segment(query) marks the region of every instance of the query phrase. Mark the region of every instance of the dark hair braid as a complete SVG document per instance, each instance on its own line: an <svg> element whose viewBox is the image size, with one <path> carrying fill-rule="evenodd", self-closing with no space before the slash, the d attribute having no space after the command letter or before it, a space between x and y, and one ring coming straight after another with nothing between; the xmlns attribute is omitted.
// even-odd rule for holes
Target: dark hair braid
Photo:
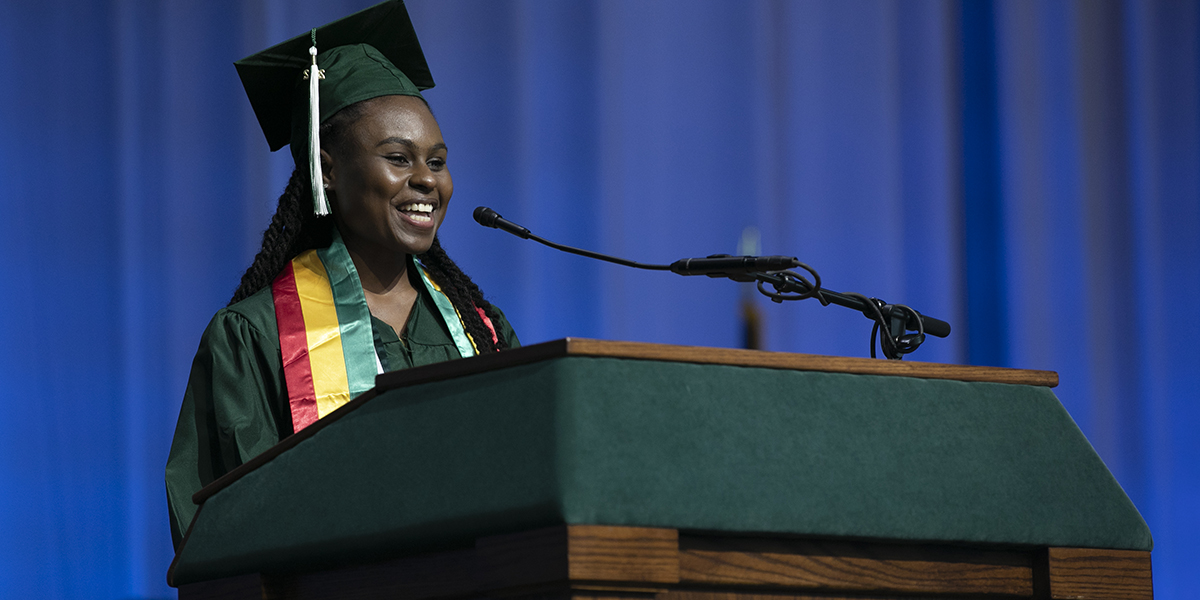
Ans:
<svg viewBox="0 0 1200 600"><path fill-rule="evenodd" d="M428 251L420 256L421 261L458 311L466 330L475 342L480 354L499 351L508 348L506 340L497 333L497 341L493 343L492 332L486 325L475 308L484 310L495 327L498 322L499 313L483 296L482 291L456 264L441 247L439 240L435 237L432 245Z"/></svg>
<svg viewBox="0 0 1200 600"><path fill-rule="evenodd" d="M307 249L329 245L332 218L318 217L306 208L311 205L311 187L299 170L294 170L278 202L278 206L270 224L263 234L262 246L253 263L242 276L240 284L229 303L234 304L269 286L292 258Z"/></svg>
<svg viewBox="0 0 1200 600"><path fill-rule="evenodd" d="M328 246L331 240L332 217L317 217L311 209L312 193L311 183L298 167L293 172L285 189L279 200L277 210L263 236L263 244L251 267L246 271L229 304L239 302L271 284L290 260L305 250ZM340 145L348 127L362 115L368 100L347 106L328 119L320 128L321 146L326 149Z"/></svg>

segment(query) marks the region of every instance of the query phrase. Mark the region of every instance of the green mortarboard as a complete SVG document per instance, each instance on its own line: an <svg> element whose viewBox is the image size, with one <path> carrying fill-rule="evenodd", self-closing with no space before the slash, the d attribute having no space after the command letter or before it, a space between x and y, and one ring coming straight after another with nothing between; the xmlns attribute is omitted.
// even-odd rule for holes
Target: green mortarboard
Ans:
<svg viewBox="0 0 1200 600"><path fill-rule="evenodd" d="M319 139L313 134L320 124L343 108L357 102L385 95L407 95L421 97L420 90L432 88L434 83L409 16L402 0L390 0L320 27L236 62L235 66L272 152L290 144L297 168L306 170L312 182L317 214L327 214L328 210L320 181L319 158ZM315 63L320 73L315 85L308 73Z"/></svg>

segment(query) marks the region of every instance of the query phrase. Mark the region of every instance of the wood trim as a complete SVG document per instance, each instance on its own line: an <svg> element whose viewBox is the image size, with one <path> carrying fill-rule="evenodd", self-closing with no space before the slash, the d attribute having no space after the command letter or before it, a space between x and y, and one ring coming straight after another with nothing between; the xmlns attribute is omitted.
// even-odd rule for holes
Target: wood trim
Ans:
<svg viewBox="0 0 1200 600"><path fill-rule="evenodd" d="M672 590L665 594L659 596L654 600L929 600L924 598L905 595L883 594L870 594L852 593L848 594L834 593L819 593L811 594L777 590L726 591L688 590ZM1020 600L1005 597L1004 600ZM954 600L960 600L956 597L950 597Z"/></svg>
<svg viewBox="0 0 1200 600"><path fill-rule="evenodd" d="M1053 599L1094 600L1148 600L1153 598L1151 558L1150 552L1077 548L1049 548L1045 555L1047 562L1046 567L1049 583L1049 597Z"/></svg>
<svg viewBox="0 0 1200 600"><path fill-rule="evenodd" d="M884 594L838 593L818 593L812 594L772 590L730 592L726 591L690 590L673 590L666 594L659 596L654 600L930 600L930 597L916 597L905 595ZM944 600L961 600L961 597L951 597ZM1015 598L997 597L1006 600L1021 600ZM981 600L992 596L984 596L972 600Z"/></svg>
<svg viewBox="0 0 1200 600"><path fill-rule="evenodd" d="M1057 387L1058 373L1047 371L843 357L736 349L570 338L564 338L499 353L386 373L377 376L376 389L379 393L387 390L568 356L585 356L752 367L776 369L890 376Z"/></svg>
<svg viewBox="0 0 1200 600"><path fill-rule="evenodd" d="M339 599L406 598L410 600L497 598L536 600L784 600L848 598L869 599L927 597L1047 598L1090 600L1152 600L1149 552L1069 548L1007 549L858 541L681 534L673 529L586 525L568 525L480 538L472 548L424 554L367 565L313 573L248 575L181 587L180 600ZM1047 587L1035 590L1034 577L1045 574Z"/></svg>
<svg viewBox="0 0 1200 600"><path fill-rule="evenodd" d="M674 529L583 525L569 525L567 529L568 554L569 558L568 580L605 581L654 584L678 583L680 579L680 559L678 531Z"/></svg>
<svg viewBox="0 0 1200 600"><path fill-rule="evenodd" d="M927 545L881 544L797 539L761 539L757 540L685 537L681 542L680 563L680 583L716 588L773 587L820 592L880 592L910 594L1003 594L1027 597L1033 595L1031 552L985 550Z"/></svg>
<svg viewBox="0 0 1200 600"><path fill-rule="evenodd" d="M939 379L972 382L986 382L1053 387L1058 386L1058 374L1052 371L1029 370L848 357L843 357L737 349L669 345L632 342L566 338L568 356L592 356L767 368L776 369Z"/></svg>

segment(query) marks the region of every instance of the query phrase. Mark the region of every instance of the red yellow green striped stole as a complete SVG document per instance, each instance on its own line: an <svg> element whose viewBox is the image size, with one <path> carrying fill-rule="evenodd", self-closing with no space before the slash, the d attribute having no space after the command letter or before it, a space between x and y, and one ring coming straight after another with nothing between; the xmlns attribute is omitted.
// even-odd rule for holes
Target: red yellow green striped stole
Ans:
<svg viewBox="0 0 1200 600"><path fill-rule="evenodd" d="M299 431L373 387L375 376L383 370L375 349L370 314L357 273L341 238L335 229L333 243L327 248L307 251L294 258L271 284L281 349L283 367L294 431ZM461 356L474 356L477 352L474 342L466 333L460 317L450 301L417 262L423 280L441 315ZM484 316L485 322L495 335L491 322Z"/></svg>

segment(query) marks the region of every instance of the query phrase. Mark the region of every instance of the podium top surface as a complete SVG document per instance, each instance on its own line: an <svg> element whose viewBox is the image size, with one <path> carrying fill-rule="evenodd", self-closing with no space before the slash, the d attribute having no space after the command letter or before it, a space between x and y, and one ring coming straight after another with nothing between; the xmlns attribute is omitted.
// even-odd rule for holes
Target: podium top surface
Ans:
<svg viewBox="0 0 1200 600"><path fill-rule="evenodd" d="M513 351L430 365L424 367L381 374L377 378L377 387L384 390L409 384L413 381L429 381L567 356L585 356L808 371L907 377L1054 387L1058 386L1058 374L1052 371L1030 370L832 356L750 350L572 338L564 338L520 348Z"/></svg>
<svg viewBox="0 0 1200 600"><path fill-rule="evenodd" d="M1054 373L568 339L497 354L379 375L376 388L196 494L202 505L177 555L173 573L175 584L299 564L408 551L495 534L566 523L658 527L697 531L974 544L1083 547L1149 550L1151 543L1144 521L1051 391Z"/></svg>

